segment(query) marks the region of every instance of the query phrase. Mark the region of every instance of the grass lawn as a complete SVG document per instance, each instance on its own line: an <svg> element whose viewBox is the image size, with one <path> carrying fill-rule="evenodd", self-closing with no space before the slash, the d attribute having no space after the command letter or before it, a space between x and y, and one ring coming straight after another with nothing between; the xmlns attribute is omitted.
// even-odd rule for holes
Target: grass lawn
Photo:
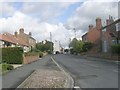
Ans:
<svg viewBox="0 0 120 90"><path fill-rule="evenodd" d="M13 67L9 64L0 64L0 73L2 73L2 74L7 72L13 69Z"/></svg>

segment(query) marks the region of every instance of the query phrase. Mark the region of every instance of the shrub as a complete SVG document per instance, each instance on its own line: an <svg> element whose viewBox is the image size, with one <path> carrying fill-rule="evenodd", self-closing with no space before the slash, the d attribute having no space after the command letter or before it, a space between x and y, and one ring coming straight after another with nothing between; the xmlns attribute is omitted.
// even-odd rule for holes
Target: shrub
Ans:
<svg viewBox="0 0 120 90"><path fill-rule="evenodd" d="M14 69L12 65L8 64L2 64L2 70L4 71L9 70L13 70Z"/></svg>
<svg viewBox="0 0 120 90"><path fill-rule="evenodd" d="M14 67L12 65L8 64L7 66L7 70L13 70Z"/></svg>
<svg viewBox="0 0 120 90"><path fill-rule="evenodd" d="M115 44L117 45L112 45L111 48L112 53L116 54L120 54L120 44Z"/></svg>
<svg viewBox="0 0 120 90"><path fill-rule="evenodd" d="M43 57L43 53L41 52L39 52L39 56L40 58Z"/></svg>
<svg viewBox="0 0 120 90"><path fill-rule="evenodd" d="M82 48L82 52L86 52L92 48L93 47L93 43L87 42L85 42Z"/></svg>
<svg viewBox="0 0 120 90"><path fill-rule="evenodd" d="M2 48L2 63L15 64L22 64L23 56L23 49L20 47L9 47L5 48Z"/></svg>

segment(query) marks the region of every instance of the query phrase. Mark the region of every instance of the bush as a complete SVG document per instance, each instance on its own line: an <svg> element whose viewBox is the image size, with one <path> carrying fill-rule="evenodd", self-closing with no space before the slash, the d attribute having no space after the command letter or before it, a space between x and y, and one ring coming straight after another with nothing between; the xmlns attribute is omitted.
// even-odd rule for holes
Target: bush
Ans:
<svg viewBox="0 0 120 90"><path fill-rule="evenodd" d="M2 63L13 64L22 64L23 56L23 49L20 47L9 47L5 48L2 48Z"/></svg>
<svg viewBox="0 0 120 90"><path fill-rule="evenodd" d="M82 48L82 52L86 52L92 48L93 47L93 43L87 42L85 42Z"/></svg>
<svg viewBox="0 0 120 90"><path fill-rule="evenodd" d="M120 54L120 44L115 44L117 45L112 45L111 48L112 53L116 54Z"/></svg>
<svg viewBox="0 0 120 90"><path fill-rule="evenodd" d="M41 52L39 52L39 56L40 58L43 57L43 53Z"/></svg>
<svg viewBox="0 0 120 90"><path fill-rule="evenodd" d="M2 64L2 70L4 71L9 70L13 70L14 69L12 65L8 64Z"/></svg>
<svg viewBox="0 0 120 90"><path fill-rule="evenodd" d="M13 70L14 67L12 65L8 64L7 66L7 70Z"/></svg>

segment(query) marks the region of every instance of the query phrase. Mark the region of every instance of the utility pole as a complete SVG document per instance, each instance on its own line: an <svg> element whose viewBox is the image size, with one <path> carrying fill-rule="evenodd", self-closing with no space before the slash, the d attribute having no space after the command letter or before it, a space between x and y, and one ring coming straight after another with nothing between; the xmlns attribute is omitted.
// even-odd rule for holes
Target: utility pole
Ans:
<svg viewBox="0 0 120 90"><path fill-rule="evenodd" d="M76 39L76 30L77 29L73 28L75 36Z"/></svg>
<svg viewBox="0 0 120 90"><path fill-rule="evenodd" d="M53 46L52 48L52 35L50 31L50 38L51 46L50 53L52 54L53 53L52 50Z"/></svg>

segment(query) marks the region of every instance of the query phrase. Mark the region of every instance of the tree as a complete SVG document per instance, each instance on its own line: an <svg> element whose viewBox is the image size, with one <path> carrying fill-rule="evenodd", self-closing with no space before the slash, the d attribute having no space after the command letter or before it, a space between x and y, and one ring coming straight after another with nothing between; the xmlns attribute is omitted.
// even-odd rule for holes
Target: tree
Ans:
<svg viewBox="0 0 120 90"><path fill-rule="evenodd" d="M70 42L69 47L74 47L75 43L76 44L78 40L76 38L72 38L74 39Z"/></svg>
<svg viewBox="0 0 120 90"><path fill-rule="evenodd" d="M76 53L77 54L82 52L83 45L84 43L80 40L81 41L77 41L75 45L74 44L73 49Z"/></svg>
<svg viewBox="0 0 120 90"><path fill-rule="evenodd" d="M47 39L45 43L41 42L36 44L36 48L41 51L44 52L52 53L53 51L53 42L47 41Z"/></svg>
<svg viewBox="0 0 120 90"><path fill-rule="evenodd" d="M77 54L81 52L82 52L82 48L84 43L80 40L77 40L75 37L69 45L71 48L72 46L71 53L73 53Z"/></svg>

